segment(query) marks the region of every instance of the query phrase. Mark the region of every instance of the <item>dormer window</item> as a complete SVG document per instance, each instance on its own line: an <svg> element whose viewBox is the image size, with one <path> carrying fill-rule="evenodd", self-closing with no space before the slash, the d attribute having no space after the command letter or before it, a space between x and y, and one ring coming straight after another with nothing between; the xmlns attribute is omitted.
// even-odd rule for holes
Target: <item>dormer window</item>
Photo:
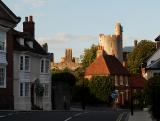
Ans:
<svg viewBox="0 0 160 121"><path fill-rule="evenodd" d="M27 43L30 48L33 48L33 41L28 41Z"/></svg>
<svg viewBox="0 0 160 121"><path fill-rule="evenodd" d="M24 38L18 38L18 40L17 40L20 45L24 46Z"/></svg>

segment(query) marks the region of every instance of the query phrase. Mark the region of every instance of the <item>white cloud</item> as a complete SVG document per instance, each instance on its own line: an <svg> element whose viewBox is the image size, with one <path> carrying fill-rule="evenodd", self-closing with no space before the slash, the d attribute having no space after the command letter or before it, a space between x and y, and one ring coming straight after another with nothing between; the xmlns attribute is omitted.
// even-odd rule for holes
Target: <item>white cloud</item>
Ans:
<svg viewBox="0 0 160 121"><path fill-rule="evenodd" d="M46 42L50 44L55 44L53 45L58 44L72 43L75 42L75 43L84 41L85 43L86 40L91 41L92 40L96 40L96 38L98 42L97 36L91 35L75 35L64 33L57 33L55 34L51 37L41 37L37 39L41 42Z"/></svg>

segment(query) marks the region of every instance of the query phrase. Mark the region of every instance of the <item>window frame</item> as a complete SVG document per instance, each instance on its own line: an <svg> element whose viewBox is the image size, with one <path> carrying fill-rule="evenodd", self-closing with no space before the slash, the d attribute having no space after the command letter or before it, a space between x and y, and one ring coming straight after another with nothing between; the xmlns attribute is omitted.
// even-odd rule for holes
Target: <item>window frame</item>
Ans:
<svg viewBox="0 0 160 121"><path fill-rule="evenodd" d="M19 70L22 71L26 72L30 72L31 65L30 62L31 64L31 59L29 55L20 55L19 58ZM28 63L26 63L27 61L26 62L26 57L28 57ZM27 64L29 65L26 65Z"/></svg>
<svg viewBox="0 0 160 121"><path fill-rule="evenodd" d="M29 81L20 81L19 84L19 96L22 97L30 97L30 92L31 90L30 89L31 85ZM27 86L28 83L28 88L26 88ZM27 93L26 91L27 89Z"/></svg>
<svg viewBox="0 0 160 121"><path fill-rule="evenodd" d="M42 58L40 61L40 74L49 74L50 70L49 72L50 68L50 60L45 58ZM42 62L43 62L43 63L42 64Z"/></svg>

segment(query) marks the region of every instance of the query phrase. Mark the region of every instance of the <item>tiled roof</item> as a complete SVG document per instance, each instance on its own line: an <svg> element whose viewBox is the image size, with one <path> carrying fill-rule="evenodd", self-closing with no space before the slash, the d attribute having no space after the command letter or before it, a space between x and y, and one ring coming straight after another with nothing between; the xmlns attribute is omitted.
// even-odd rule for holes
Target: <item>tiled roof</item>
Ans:
<svg viewBox="0 0 160 121"><path fill-rule="evenodd" d="M124 68L120 62L115 56L109 55L103 54L105 55L102 55L95 59L93 63L86 69L85 76L92 75L129 75L129 73L126 68Z"/></svg>
<svg viewBox="0 0 160 121"><path fill-rule="evenodd" d="M141 77L143 76L139 74L137 75L131 75L131 86L134 88L144 88L144 86L145 78Z"/></svg>
<svg viewBox="0 0 160 121"><path fill-rule="evenodd" d="M47 55L49 54L42 48L42 46L34 39L29 37L26 33L22 32L20 32L13 30L14 42L14 50L19 51L26 51L38 54ZM19 38L24 38L24 47L23 45L19 45L21 44L16 40ZM32 41L33 43L33 48L30 48L27 43L28 41Z"/></svg>

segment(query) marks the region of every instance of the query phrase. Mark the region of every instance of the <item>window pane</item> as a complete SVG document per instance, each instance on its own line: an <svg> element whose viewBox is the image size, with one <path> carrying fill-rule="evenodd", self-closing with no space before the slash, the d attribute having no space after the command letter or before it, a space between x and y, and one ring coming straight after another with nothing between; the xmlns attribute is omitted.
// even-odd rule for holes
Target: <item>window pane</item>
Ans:
<svg viewBox="0 0 160 121"><path fill-rule="evenodd" d="M44 60L41 60L41 73L45 72L44 71Z"/></svg>
<svg viewBox="0 0 160 121"><path fill-rule="evenodd" d="M25 70L28 71L29 71L29 57L27 56L25 56Z"/></svg>
<svg viewBox="0 0 160 121"><path fill-rule="evenodd" d="M25 96L29 96L30 89L30 85L29 82L25 82Z"/></svg>
<svg viewBox="0 0 160 121"><path fill-rule="evenodd" d="M20 70L23 70L23 56L20 56Z"/></svg>
<svg viewBox="0 0 160 121"><path fill-rule="evenodd" d="M5 76L5 68L0 68L0 86L4 86Z"/></svg>
<svg viewBox="0 0 160 121"><path fill-rule="evenodd" d="M49 71L49 62L50 61L46 60L45 67L45 73L48 73Z"/></svg>
<svg viewBox="0 0 160 121"><path fill-rule="evenodd" d="M20 83L20 96L23 96L23 83Z"/></svg>

